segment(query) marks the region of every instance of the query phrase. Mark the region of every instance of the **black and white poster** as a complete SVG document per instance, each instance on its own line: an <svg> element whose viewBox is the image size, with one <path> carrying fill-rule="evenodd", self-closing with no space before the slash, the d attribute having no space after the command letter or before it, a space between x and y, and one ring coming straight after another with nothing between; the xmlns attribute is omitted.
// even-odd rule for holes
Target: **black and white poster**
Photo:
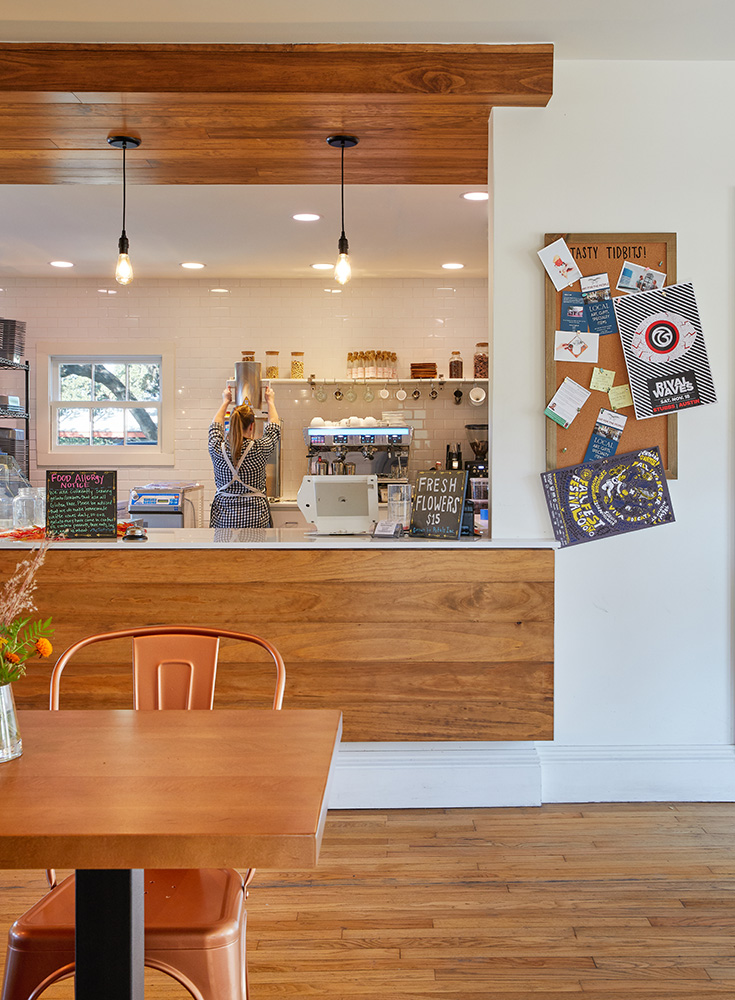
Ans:
<svg viewBox="0 0 735 1000"><path fill-rule="evenodd" d="M695 294L691 283L684 283L618 297L613 300L637 420L676 412L692 407L716 402L716 395L699 316Z"/></svg>
<svg viewBox="0 0 735 1000"><path fill-rule="evenodd" d="M567 468L552 470L541 475L544 492L555 537L562 547L600 539L615 535L669 523L675 520L659 450L655 447L600 460L587 462Z"/></svg>

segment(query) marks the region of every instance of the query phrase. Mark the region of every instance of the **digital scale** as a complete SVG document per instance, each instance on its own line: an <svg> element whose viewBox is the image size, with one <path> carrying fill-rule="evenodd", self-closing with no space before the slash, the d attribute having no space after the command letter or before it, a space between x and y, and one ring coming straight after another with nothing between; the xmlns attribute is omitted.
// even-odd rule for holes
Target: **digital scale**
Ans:
<svg viewBox="0 0 735 1000"><path fill-rule="evenodd" d="M134 488L130 492L128 513L145 527L156 528L177 527L194 528L202 526L203 516L203 486L196 482L160 482Z"/></svg>

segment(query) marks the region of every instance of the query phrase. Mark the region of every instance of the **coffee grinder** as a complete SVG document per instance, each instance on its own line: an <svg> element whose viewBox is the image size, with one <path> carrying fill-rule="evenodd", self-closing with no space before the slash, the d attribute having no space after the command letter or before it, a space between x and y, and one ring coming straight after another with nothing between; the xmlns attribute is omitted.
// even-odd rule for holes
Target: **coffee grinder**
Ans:
<svg viewBox="0 0 735 1000"><path fill-rule="evenodd" d="M456 443L447 444L446 449L446 453L445 470L462 470L462 460L461 447L459 442Z"/></svg>
<svg viewBox="0 0 735 1000"><path fill-rule="evenodd" d="M471 478L484 478L488 476L488 423L482 424L471 424L465 425L469 443L475 458L465 462L465 470L469 472Z"/></svg>

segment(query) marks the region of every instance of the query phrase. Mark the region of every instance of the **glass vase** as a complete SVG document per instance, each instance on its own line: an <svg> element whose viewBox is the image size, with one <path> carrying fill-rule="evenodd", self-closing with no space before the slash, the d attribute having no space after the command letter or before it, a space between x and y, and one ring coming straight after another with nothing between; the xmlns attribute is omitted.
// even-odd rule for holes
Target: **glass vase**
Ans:
<svg viewBox="0 0 735 1000"><path fill-rule="evenodd" d="M22 753L22 741L20 736L15 704L11 684L0 685L0 763L19 757Z"/></svg>

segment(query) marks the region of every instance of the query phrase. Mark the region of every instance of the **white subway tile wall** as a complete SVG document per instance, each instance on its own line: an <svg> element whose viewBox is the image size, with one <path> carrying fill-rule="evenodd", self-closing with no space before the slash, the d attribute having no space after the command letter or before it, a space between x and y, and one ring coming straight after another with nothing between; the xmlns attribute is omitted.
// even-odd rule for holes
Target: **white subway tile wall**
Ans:
<svg viewBox="0 0 735 1000"><path fill-rule="evenodd" d="M205 485L205 511L213 495L213 479L206 447L207 428L221 401L221 392L244 348L255 350L256 360L265 362L264 351L279 350L280 377L290 376L290 351L304 350L305 375L314 374L318 380L344 379L347 351L375 349L397 353L399 378L409 379L411 362L435 361L439 373L447 374L450 351L462 351L465 377L471 377L475 342L488 340L487 282L483 279L355 279L337 295L320 279L231 280L224 283L230 294L211 293L208 288L221 282L203 279L168 281L138 279L126 289L96 280L3 278L0 296L0 315L27 322L26 355L34 368L36 342L51 342L63 349L65 340L94 339L102 351L124 344L145 352L146 340L172 340L176 346L175 467L121 467L118 474L120 500L127 498L130 488L156 480L198 480ZM309 385L276 385L277 406L284 425L282 495L293 498L307 466L302 430L315 415L331 421L352 415L381 417L383 411L400 411L404 421L416 429L409 474L444 460L447 443L460 441L466 458L471 457L464 424L487 422L488 406L472 406L466 386L460 403L454 401L454 385L440 389L437 400L429 399L430 382L420 386L421 397L414 401L409 385L406 401L399 402L391 385L389 399L379 397L380 382L374 381L374 401L364 401L364 385L356 385L357 400L334 400L334 385L326 385L327 400L319 403ZM30 436L32 482L43 484L46 470L37 468L33 421ZM31 372L31 413L35 413L35 376ZM344 393L350 383L339 383Z"/></svg>

